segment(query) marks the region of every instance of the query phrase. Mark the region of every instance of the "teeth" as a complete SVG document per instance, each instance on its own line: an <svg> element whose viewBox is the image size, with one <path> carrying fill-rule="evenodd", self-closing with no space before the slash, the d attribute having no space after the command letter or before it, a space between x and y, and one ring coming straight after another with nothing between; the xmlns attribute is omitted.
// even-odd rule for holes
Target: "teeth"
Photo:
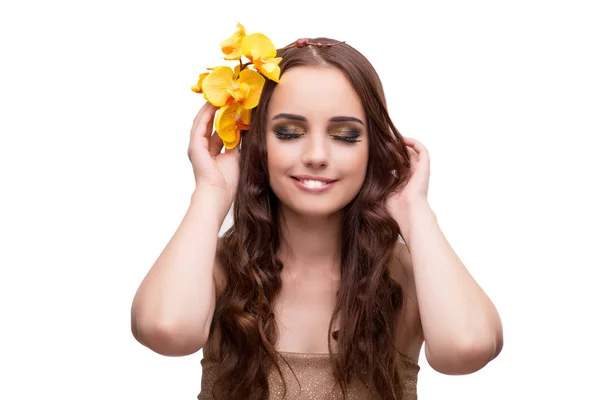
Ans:
<svg viewBox="0 0 600 400"><path fill-rule="evenodd" d="M312 188L317 188L322 187L326 185L326 183L322 181L312 180L301 180L302 183L306 186Z"/></svg>

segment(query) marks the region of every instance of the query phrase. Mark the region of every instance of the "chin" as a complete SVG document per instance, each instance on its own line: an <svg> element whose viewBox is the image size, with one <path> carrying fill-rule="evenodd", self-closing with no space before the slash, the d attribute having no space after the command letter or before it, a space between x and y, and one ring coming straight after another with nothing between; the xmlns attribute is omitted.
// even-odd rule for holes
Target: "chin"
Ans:
<svg viewBox="0 0 600 400"><path fill-rule="evenodd" d="M332 205L325 204L317 206L312 207L307 204L297 205L288 203L285 206L298 215L303 217L312 218L327 218L332 216L340 211L344 207L332 207Z"/></svg>
<svg viewBox="0 0 600 400"><path fill-rule="evenodd" d="M315 197L308 195L299 194L295 196L287 196L279 197L281 205L298 215L309 218L328 218L340 212L349 204L352 199L341 199L334 196L323 196Z"/></svg>

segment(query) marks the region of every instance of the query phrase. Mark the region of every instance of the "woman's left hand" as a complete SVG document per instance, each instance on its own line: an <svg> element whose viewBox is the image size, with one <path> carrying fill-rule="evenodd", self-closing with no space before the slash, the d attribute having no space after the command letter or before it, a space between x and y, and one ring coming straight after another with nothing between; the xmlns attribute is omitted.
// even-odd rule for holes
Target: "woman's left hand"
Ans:
<svg viewBox="0 0 600 400"><path fill-rule="evenodd" d="M403 137L409 153L411 166L409 179L395 191L388 196L387 203L388 212L394 217L400 225L402 220L406 220L405 214L410 211L410 208L414 205L427 202L430 172L430 161L428 151L423 144L412 138Z"/></svg>

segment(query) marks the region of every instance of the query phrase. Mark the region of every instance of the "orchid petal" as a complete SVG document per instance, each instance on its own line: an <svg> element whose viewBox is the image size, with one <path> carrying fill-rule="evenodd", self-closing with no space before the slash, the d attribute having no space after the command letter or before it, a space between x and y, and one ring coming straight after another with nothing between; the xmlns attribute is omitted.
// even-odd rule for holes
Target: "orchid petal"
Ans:
<svg viewBox="0 0 600 400"><path fill-rule="evenodd" d="M265 81L264 77L257 72L252 70L244 69L240 74L238 81L241 84L247 84L249 87L249 92L242 104L246 109L251 109L257 106L259 102L262 91Z"/></svg>
<svg viewBox="0 0 600 400"><path fill-rule="evenodd" d="M221 107L226 105L231 96L229 92L233 87L234 83L233 78L233 72L230 67L219 67L205 77L202 83L202 90L205 94L205 98L212 104L217 107Z"/></svg>
<svg viewBox="0 0 600 400"><path fill-rule="evenodd" d="M243 54L247 57L253 62L256 60L263 59L271 58L275 57L276 53L276 49L270 39L264 35L260 33L256 33L254 34L248 35L243 38L242 43Z"/></svg>

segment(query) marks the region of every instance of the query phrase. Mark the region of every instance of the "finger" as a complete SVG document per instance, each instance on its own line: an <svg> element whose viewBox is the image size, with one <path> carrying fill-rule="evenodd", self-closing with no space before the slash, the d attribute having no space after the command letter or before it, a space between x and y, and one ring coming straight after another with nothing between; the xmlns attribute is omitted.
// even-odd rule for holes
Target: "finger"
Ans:
<svg viewBox="0 0 600 400"><path fill-rule="evenodd" d="M218 155L221 151L223 147L223 142L219 135L218 135L216 131L214 131L209 141L209 151L212 157L214 157Z"/></svg>
<svg viewBox="0 0 600 400"><path fill-rule="evenodd" d="M201 118L201 117L205 112L208 109L213 105L207 101L199 110L196 116L195 117L195 121L196 121Z"/></svg>
<svg viewBox="0 0 600 400"><path fill-rule="evenodd" d="M407 147L407 150L411 159L414 158L418 158L419 155L416 150L410 147Z"/></svg>
<svg viewBox="0 0 600 400"><path fill-rule="evenodd" d="M200 109L194 118L191 131L193 133L196 129L198 126L200 121L203 117L207 110L211 104L207 101Z"/></svg>
<svg viewBox="0 0 600 400"><path fill-rule="evenodd" d="M413 169L419 160L419 154L413 149L409 147L407 147L410 159L411 169Z"/></svg>
<svg viewBox="0 0 600 400"><path fill-rule="evenodd" d="M419 155L424 154L422 155L427 155L428 152L425 146L414 138L404 137L405 141L406 144L411 147L415 149Z"/></svg>
<svg viewBox="0 0 600 400"><path fill-rule="evenodd" d="M210 104L209 104L202 114L198 120L198 124L192 134L190 142L190 148L199 148L203 147L210 151L210 141L214 123L216 107Z"/></svg>
<svg viewBox="0 0 600 400"><path fill-rule="evenodd" d="M209 111L210 113L210 118L207 122L205 128L204 136L207 140L207 142L210 142L211 134L212 136L213 130L214 122L218 108L213 106L213 109Z"/></svg>
<svg viewBox="0 0 600 400"><path fill-rule="evenodd" d="M206 136L206 132L202 130L212 121L214 121L214 115L217 108L208 102L207 101L199 111L195 118L193 123L191 135L192 137L201 135ZM212 132L212 126L208 133Z"/></svg>

